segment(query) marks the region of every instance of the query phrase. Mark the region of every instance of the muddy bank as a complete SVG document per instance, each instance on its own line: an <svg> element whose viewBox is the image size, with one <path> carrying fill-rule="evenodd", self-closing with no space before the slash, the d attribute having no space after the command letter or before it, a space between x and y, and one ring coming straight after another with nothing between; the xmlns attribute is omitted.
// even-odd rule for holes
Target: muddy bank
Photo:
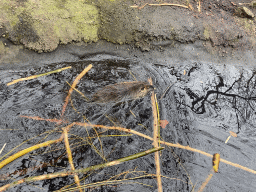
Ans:
<svg viewBox="0 0 256 192"><path fill-rule="evenodd" d="M50 52L56 49L59 44L66 44L75 41L84 41L86 42L97 41L97 34L99 23L98 14L98 10L94 5L85 4L81 1L55 1L51 0L45 1L33 1L30 0L26 1L1 1L0 5L1 11L1 35L15 44L20 44L24 46L24 48L30 49L39 52ZM2 50L5 44L1 44Z"/></svg>
<svg viewBox="0 0 256 192"><path fill-rule="evenodd" d="M25 1L1 1L1 34L0 53L1 57L0 74L0 123L1 127L0 146L7 145L2 154L6 154L15 147L24 142L14 153L46 140L58 139L62 130L56 124L49 121L34 121L20 116L37 116L47 119L60 118L63 104L69 88L65 81L71 82L88 64L93 64L92 70L80 81L77 88L89 97L101 87L119 82L139 80L146 81L148 77L152 77L156 89L161 119L170 121L167 127L161 130L161 137L166 141L196 148L211 154L220 153L222 158L254 170L255 148L256 143L255 136L255 81L254 18L243 17L236 12L239 1L202 1L199 13L197 1L191 1L189 6L185 1L174 2L189 7L165 6L146 6L141 9L136 8L155 1L70 1L57 1L47 0L42 4L29 0ZM93 129L87 130L83 127L76 126L70 132L73 159L76 169L92 166L134 154L148 149L152 146L152 142L143 138L114 130L99 130L100 138ZM110 108L110 119L103 116L105 108L101 106L91 105L84 101L79 94L74 93L66 112L66 119L70 121L84 122L86 117L92 122L111 126L118 125L152 136L152 114L149 96L134 102L121 104ZM211 158L198 153L190 152L182 149L166 147L161 156L161 175L176 179L162 178L164 191L191 191L198 188L206 179L212 166ZM14 161L0 170L1 186L23 178L57 172L70 168L63 143L59 143L33 152ZM255 175L227 164L221 163L219 173L215 175L207 186L206 191L255 191ZM125 178L133 178L133 170L142 173L155 174L154 156L151 155L113 167L80 176L87 183L101 182L122 174L123 171L132 170ZM97 188L94 190L117 191L157 191L157 185L154 177L138 174L141 178L125 185L114 184ZM74 182L73 176L35 182L34 186L25 184L10 189L10 191L42 190L54 191ZM12 86L5 85L11 80L51 71L66 66L72 66L71 70L19 83ZM238 133L238 138L231 138L227 144L224 143L229 135L229 130ZM176 84L160 99L165 90L172 82ZM249 5L244 5L254 12L254 8ZM93 144L100 152L94 150Z"/></svg>
<svg viewBox="0 0 256 192"><path fill-rule="evenodd" d="M75 77L88 65L92 64L93 68L82 78L76 88L89 98L96 92L107 85L121 82L134 81L134 76L139 81L147 81L148 77L152 77L156 90L161 119L169 122L165 128L160 128L163 141L192 147L204 151L210 154L219 153L222 159L247 167L252 170L256 169L254 161L256 155L255 148L256 142L255 135L255 93L256 79L255 72L245 67L203 62L193 62L189 60L176 60L180 65L166 65L148 62L144 59L126 58L108 53L88 54L81 55L77 61L69 62L62 62L45 65L26 67L18 70L6 69L0 71L0 127L0 147L7 143L2 154L6 154L18 145L11 154L45 141L58 139L61 134L61 130L66 124L59 125L48 120L60 119L63 105L69 87L66 82L72 83ZM152 141L137 135L119 131L87 127L77 125L72 127L69 132L69 138L75 168L80 169L119 159L151 148ZM153 131L153 118L149 95L137 100L112 106L105 106L87 103L79 93L73 91L71 101L66 109L64 119L70 122L87 122L109 126L120 126L151 136ZM188 191L197 190L207 177L212 167L212 159L202 154L177 148L170 148L166 146L161 155L161 171L164 191ZM131 179L131 183L123 183L117 186L110 184L101 187L97 186L95 190L118 191L157 191L156 178L146 174L155 174L155 162L153 154L121 164L80 175L81 180L88 184L110 180L110 178ZM0 170L0 186L28 177L54 173L70 168L66 154L64 143L60 142L50 146L33 151L15 160ZM221 162L219 173L215 174L206 187L205 191L255 191L255 174ZM73 176L33 182L33 185L24 184L13 187L8 191L27 191L31 190L44 191L54 191L74 182ZM46 72L60 68L72 65L72 69L7 86L11 80ZM223 143L229 137L229 131L237 132L237 138L232 137L227 144ZM28 118L28 116L41 118L41 120ZM173 63L172 57L165 62ZM108 110L107 118L103 115ZM166 88L173 84L167 92ZM133 180L135 173L138 178ZM125 172L125 177L121 176Z"/></svg>
<svg viewBox="0 0 256 192"><path fill-rule="evenodd" d="M0 15L0 31L1 39L0 46L1 62L4 63L8 60L16 60L20 52L24 52L24 49L30 49L39 52L53 52L60 44L68 44L82 41L86 43L96 42L100 39L119 44L130 44L133 48L138 48L142 51L149 51L153 50L161 51L166 47L170 48L180 44L190 44L205 50L212 55L219 56L238 55L236 54L250 50L255 54L255 25L254 18L249 18L243 15L236 14L239 7L247 6L254 13L256 9L247 4L239 5L239 1L234 1L231 3L228 1L205 1L199 5L195 2L177 1L176 3L184 6L188 8L173 6L146 6L140 9L138 8L148 3L157 3L153 1L145 1L141 2L133 1L109 1L105 0L93 1L56 1L48 0L42 3L29 0L25 1L13 1L1 1L0 6L2 11ZM13 44L18 45L23 46L13 46Z"/></svg>

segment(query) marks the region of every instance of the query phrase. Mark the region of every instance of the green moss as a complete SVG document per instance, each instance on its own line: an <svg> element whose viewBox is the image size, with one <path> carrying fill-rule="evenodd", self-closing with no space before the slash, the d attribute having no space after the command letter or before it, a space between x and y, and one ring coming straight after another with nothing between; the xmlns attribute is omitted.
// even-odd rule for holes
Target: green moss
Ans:
<svg viewBox="0 0 256 192"><path fill-rule="evenodd" d="M16 13L18 13L18 14L23 11L23 8L16 8L17 4L16 1L12 0L1 0L0 2L0 6L1 14L0 12L1 20L3 20L6 24L7 22L11 27L16 25L19 21L19 18L18 18Z"/></svg>
<svg viewBox="0 0 256 192"><path fill-rule="evenodd" d="M253 37L255 37L255 30L256 26L254 21L250 19L245 18L241 18L237 17L235 19L237 23L241 26Z"/></svg>
<svg viewBox="0 0 256 192"><path fill-rule="evenodd" d="M66 1L60 0L48 0L44 1L39 1L36 11L33 7L34 3L30 1L27 2L27 6L29 11L35 20L36 18L43 27L48 20L52 26L54 35L58 37L62 43L66 43L70 41L74 40L78 41L82 38L87 41L95 41L98 39L97 35L99 23L98 18L98 11L95 6L85 4L81 1L73 0ZM42 31L43 34L46 31L42 30ZM36 27L41 27L38 24Z"/></svg>
<svg viewBox="0 0 256 192"><path fill-rule="evenodd" d="M209 39L210 37L210 30L208 26L206 26L203 33L205 38L205 39Z"/></svg>
<svg viewBox="0 0 256 192"><path fill-rule="evenodd" d="M5 47L2 41L0 41L0 55L6 54L5 53Z"/></svg>
<svg viewBox="0 0 256 192"><path fill-rule="evenodd" d="M86 4L81 0L51 0L37 1L29 0L25 1L11 0L0 0L0 8L2 12L0 14L0 19L6 21L7 29L10 33L10 39L15 42L24 44L26 47L37 50L50 51L54 50L58 46L59 42L66 44L72 41L98 41L99 15L97 8L95 6Z"/></svg>
<svg viewBox="0 0 256 192"><path fill-rule="evenodd" d="M117 0L113 1L109 0L86 0L87 4L88 3L94 4L98 6L100 11L99 14L101 22L101 26L98 33L101 39L104 39L111 42L120 44L129 43L134 40L134 34L135 32L138 28L139 18L137 15L138 10L129 8L131 7L128 6L134 2L127 0L128 1Z"/></svg>

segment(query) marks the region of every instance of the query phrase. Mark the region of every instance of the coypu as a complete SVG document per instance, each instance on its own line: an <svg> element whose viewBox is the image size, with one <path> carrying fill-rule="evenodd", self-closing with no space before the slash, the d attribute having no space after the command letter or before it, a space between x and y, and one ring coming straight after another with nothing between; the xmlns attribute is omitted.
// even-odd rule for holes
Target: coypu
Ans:
<svg viewBox="0 0 256 192"><path fill-rule="evenodd" d="M105 87L97 91L92 97L89 101L89 102L101 104L106 103L114 103L126 101L131 100L135 100L141 98L145 96L155 88L147 82L136 81L132 81L134 82L123 82L105 86Z"/></svg>

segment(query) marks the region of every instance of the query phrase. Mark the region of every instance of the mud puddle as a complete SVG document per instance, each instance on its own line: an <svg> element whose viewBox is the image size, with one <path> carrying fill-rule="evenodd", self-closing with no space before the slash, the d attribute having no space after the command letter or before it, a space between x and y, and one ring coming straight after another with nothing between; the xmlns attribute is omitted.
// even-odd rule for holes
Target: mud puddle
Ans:
<svg viewBox="0 0 256 192"><path fill-rule="evenodd" d="M127 81L147 81L147 78L152 77L158 98L161 120L168 120L169 124L161 132L161 136L166 142L177 143L204 151L211 154L220 153L221 157L234 163L256 170L254 160L256 156L255 149L256 142L255 135L255 110L256 98L255 89L256 79L254 71L230 66L198 63L187 63L177 66L166 66L155 63L146 63L139 60L135 63L119 57L102 55L95 55L81 61L48 65L40 68L19 70L6 70L0 72L0 107L1 121L0 147L7 143L2 153L1 157L17 146L23 143L20 147L14 150L10 154L47 140L56 139L61 135L61 126L45 120L40 121L26 118L20 116L36 116L46 119L60 118L62 108L69 86L66 82L72 83L76 76L90 63L94 67L83 77L76 88L88 98L99 89L107 85ZM136 135L132 135L115 130L92 129L76 126L70 132L69 136L74 164L76 169L92 166L124 157L152 148L152 142ZM65 114L65 120L72 122L90 122L96 124L125 127L152 136L152 114L150 96L134 101L120 103L116 105L96 105L86 102L79 93L74 92ZM103 191L157 191L157 184L155 178L147 174L155 174L154 155L149 155L144 157L115 166L79 175L82 185L108 180L112 180L111 184L99 186L88 186L86 190ZM166 147L161 154L161 165L163 186L164 191L192 191L194 184L196 190L205 181L211 169L212 162L209 157L181 149ZM52 173L69 169L69 164L63 143L58 143L32 152L18 159L1 169L1 186L22 178ZM244 171L221 162L219 173L215 174L205 191L254 191L256 187L254 174ZM68 176L26 184L13 187L8 191L53 191L74 183L74 176ZM32 80L26 81L7 87L7 83L14 79L47 72L71 65L72 69ZM224 143L229 135L229 130L237 133L238 137L230 139L227 144ZM108 115L104 116L106 110Z"/></svg>

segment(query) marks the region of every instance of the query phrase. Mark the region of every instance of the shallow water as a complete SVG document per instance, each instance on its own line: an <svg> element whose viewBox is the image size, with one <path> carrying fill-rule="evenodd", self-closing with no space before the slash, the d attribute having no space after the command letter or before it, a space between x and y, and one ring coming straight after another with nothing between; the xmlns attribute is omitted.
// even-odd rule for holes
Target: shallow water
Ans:
<svg viewBox="0 0 256 192"><path fill-rule="evenodd" d="M59 138L61 133L60 126L50 122L28 119L20 116L37 116L47 119L60 117L63 103L69 88L66 82L72 83L76 76L89 64L93 64L93 68L83 77L76 88L88 97L103 86L120 82L137 80L146 81L151 76L155 87L160 109L160 118L169 122L165 129L161 129L161 136L166 141L196 148L211 154L220 153L221 157L234 163L256 170L255 159L256 155L255 120L255 96L254 90L256 82L254 72L250 69L207 63L185 62L178 66L167 66L154 63L146 63L140 60L136 61L109 55L93 55L92 57L86 58L82 61L52 64L33 69L13 70L1 70L0 75L0 104L1 124L0 145L7 144L1 156L25 141L30 140L12 152L12 154L20 150L45 141ZM75 126L70 132L69 138L75 167L77 169L99 164L131 155L152 148L152 142L138 136L113 130L91 129ZM72 107L70 103L65 113L65 120L81 122L88 121L92 123L130 128L145 134L152 136L152 114L150 96L135 101L122 103L114 105L95 105L86 102L80 94L73 92L72 97ZM212 160L204 155L180 149L166 147L161 154L161 165L162 175L170 178L162 178L164 191L192 191L191 181L197 190L207 177L211 169ZM1 185L30 176L39 175L61 171L69 166L63 142L33 152L18 159L0 170L2 176ZM219 173L215 174L204 191L255 191L256 186L255 182L256 176L253 174L220 162ZM79 176L83 178L87 176L82 183L86 184L106 180L127 170L133 173L126 174L126 179L145 174L140 171L155 174L154 154L153 154L112 167L106 168ZM126 181L121 184L115 183L111 185L91 188L95 191L155 191L157 187L156 180L149 176L134 180ZM31 185L23 184L8 190L10 191L22 191L35 190L54 191L74 182L73 176L35 182ZM65 66L72 66L72 69L31 80L18 83L9 87L5 86L11 80L54 70ZM229 130L238 133L238 138L231 138L227 144L224 143L229 135ZM124 179L123 174L115 179ZM97 134L101 136L97 139Z"/></svg>

